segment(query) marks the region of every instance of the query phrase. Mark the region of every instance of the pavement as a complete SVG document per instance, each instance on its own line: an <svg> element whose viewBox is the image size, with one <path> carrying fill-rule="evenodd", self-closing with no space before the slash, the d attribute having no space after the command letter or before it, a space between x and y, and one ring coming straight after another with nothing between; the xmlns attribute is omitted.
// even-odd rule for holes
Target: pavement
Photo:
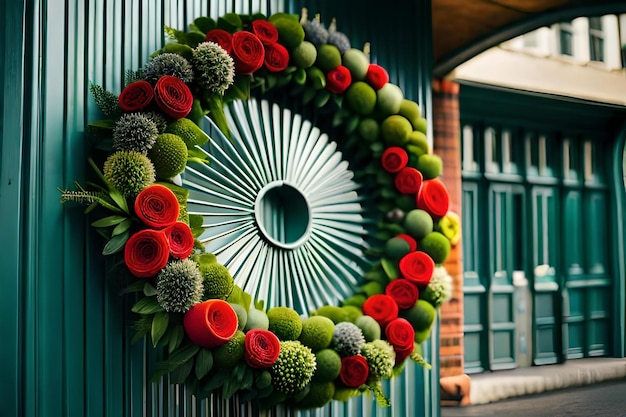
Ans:
<svg viewBox="0 0 626 417"><path fill-rule="evenodd" d="M562 389L582 386L611 380L622 379L626 380L626 358L602 358L571 359L562 364L524 367L508 370L494 371L470 375L470 385L469 389L470 399L469 404L474 405L491 403L510 398L542 393Z"/></svg>

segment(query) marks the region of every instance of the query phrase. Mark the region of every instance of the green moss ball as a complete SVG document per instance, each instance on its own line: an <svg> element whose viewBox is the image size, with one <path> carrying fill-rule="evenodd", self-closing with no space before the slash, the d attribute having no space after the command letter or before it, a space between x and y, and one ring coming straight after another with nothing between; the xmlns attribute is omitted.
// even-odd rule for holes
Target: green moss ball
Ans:
<svg viewBox="0 0 626 417"><path fill-rule="evenodd" d="M259 310L251 306L247 313L247 320L244 329L245 333L246 332L253 329L258 329L269 330L269 319L264 311Z"/></svg>
<svg viewBox="0 0 626 417"><path fill-rule="evenodd" d="M297 408L303 409L318 408L324 406L332 400L335 392L335 384L332 382L311 382L308 394L300 401L296 404Z"/></svg>
<svg viewBox="0 0 626 417"><path fill-rule="evenodd" d="M334 331L334 323L329 318L322 316L313 316L302 320L302 331L299 337L299 339L304 345L309 347L313 351L315 352L328 347L330 345Z"/></svg>
<svg viewBox="0 0 626 417"><path fill-rule="evenodd" d="M381 128L381 134L383 139L388 146L401 146L407 143L409 134L413 131L410 122L405 117L395 114L385 118L382 123Z"/></svg>
<svg viewBox="0 0 626 417"><path fill-rule="evenodd" d="M430 329L434 321L436 314L436 310L434 306L427 301L419 298L414 306L406 310L401 310L399 315L409 321L417 333L418 332L426 331Z"/></svg>
<svg viewBox="0 0 626 417"><path fill-rule="evenodd" d="M294 48L291 54L291 58L295 66L306 69L312 66L315 62L317 58L317 50L314 44L308 41L302 41L298 46Z"/></svg>
<svg viewBox="0 0 626 417"><path fill-rule="evenodd" d="M202 146L210 140L209 136L191 120L187 118L181 118L170 123L167 127L165 132L174 134L180 137L183 141L188 149L194 148L196 146Z"/></svg>
<svg viewBox="0 0 626 417"><path fill-rule="evenodd" d="M419 125L419 120L421 117L421 111L419 105L414 101L406 99L403 99L400 106L398 113L403 116L407 118L411 123L414 129Z"/></svg>
<svg viewBox="0 0 626 417"><path fill-rule="evenodd" d="M422 173L424 181L435 178L442 174L443 166L443 162L440 156L432 154L424 154L419 157L416 168Z"/></svg>
<svg viewBox="0 0 626 417"><path fill-rule="evenodd" d="M298 20L288 17L281 17L272 21L278 30L280 43L290 50L294 50L298 46L304 41L305 34L302 26Z"/></svg>
<svg viewBox="0 0 626 417"><path fill-rule="evenodd" d="M226 368L234 367L244 356L245 352L245 333L238 329L235 334L228 342L213 349L213 362L215 367Z"/></svg>
<svg viewBox="0 0 626 417"><path fill-rule="evenodd" d="M203 276L204 296L205 299L226 299L232 293L234 286L234 281L230 273L226 267L218 263L214 262L212 263L200 263L199 268Z"/></svg>
<svg viewBox="0 0 626 417"><path fill-rule="evenodd" d="M354 323L358 317L359 317L363 314L361 308L351 305L345 305L345 304L341 307L347 314L348 320L349 322Z"/></svg>
<svg viewBox="0 0 626 417"><path fill-rule="evenodd" d="M359 293L347 298L343 301L343 305L344 307L349 306L354 306L360 309L367 298L365 294L361 294Z"/></svg>
<svg viewBox="0 0 626 417"><path fill-rule="evenodd" d="M319 316L323 316L328 318L333 321L334 324L341 323L339 322L349 321L349 315L347 311L338 306L333 306L327 305L319 308L314 312L314 315Z"/></svg>
<svg viewBox="0 0 626 417"><path fill-rule="evenodd" d="M368 142L374 142L379 139L380 133L380 125L378 121L373 118L366 117L360 120L357 128L359 133L362 138Z"/></svg>
<svg viewBox="0 0 626 417"><path fill-rule="evenodd" d="M345 100L349 107L356 113L362 115L367 115L373 112L376 105L376 92L370 85L362 81L355 81L348 89L345 94Z"/></svg>
<svg viewBox="0 0 626 417"><path fill-rule="evenodd" d="M117 151L110 155L105 162L103 168L103 174L107 181L123 195L126 197L134 197L147 186L155 181L155 170L153 164L149 158L141 153L136 151Z"/></svg>
<svg viewBox="0 0 626 417"><path fill-rule="evenodd" d="M381 329L380 324L372 317L367 315L363 315L357 319L355 323L361 330L365 338L366 342L370 342L381 338Z"/></svg>
<svg viewBox="0 0 626 417"><path fill-rule="evenodd" d="M419 131L425 134L427 134L427 129L428 123L426 119L422 117L418 119L414 128L414 130Z"/></svg>
<svg viewBox="0 0 626 417"><path fill-rule="evenodd" d="M365 79L368 69L370 64L369 59L366 54L362 51L355 48L351 48L344 52L342 57L342 61L343 65L349 69L351 73L353 81L354 80L360 81Z"/></svg>
<svg viewBox="0 0 626 417"><path fill-rule="evenodd" d="M231 307L232 307L236 314L238 319L238 329L243 331L247 322L247 313L245 309L242 305L233 303L229 303Z"/></svg>
<svg viewBox="0 0 626 417"><path fill-rule="evenodd" d="M148 156L153 162L156 172L157 177L164 179L170 179L179 174L183 171L186 165L188 153L187 148L184 141L177 135L169 133L164 133L157 136L156 142L148 152Z"/></svg>
<svg viewBox="0 0 626 417"><path fill-rule="evenodd" d="M407 143L419 147L421 150L420 155L429 153L429 146L427 136L422 131L415 130L408 134Z"/></svg>
<svg viewBox="0 0 626 417"><path fill-rule="evenodd" d="M397 114L399 111L404 98L402 90L396 84L388 83L377 91L377 109L384 115L390 115ZM410 130L413 130L412 125Z"/></svg>
<svg viewBox="0 0 626 417"><path fill-rule="evenodd" d="M322 71L327 72L334 68L342 64L341 55L339 50L336 46L329 44L323 44L318 48L316 62L315 60L315 65L321 69Z"/></svg>
<svg viewBox="0 0 626 417"><path fill-rule="evenodd" d="M269 330L273 332L281 341L297 340L301 334L303 326L301 318L295 310L287 307L274 307L268 310L267 314L269 322Z"/></svg>
<svg viewBox="0 0 626 417"><path fill-rule="evenodd" d="M410 252L410 247L408 243L403 239L394 237L387 240L385 244L385 252L388 257L394 260L398 260L408 253Z"/></svg>
<svg viewBox="0 0 626 417"><path fill-rule="evenodd" d="M433 231L434 224L432 218L429 213L421 209L414 209L405 214L404 225L405 229L409 235L417 240L420 240Z"/></svg>
<svg viewBox="0 0 626 417"><path fill-rule="evenodd" d="M341 357L334 349L324 349L315 353L317 366L316 370L313 376L313 380L317 382L327 382L335 380L339 375L341 368Z"/></svg>
<svg viewBox="0 0 626 417"><path fill-rule="evenodd" d="M428 254L437 265L443 263L448 256L451 248L450 240L441 233L436 231L433 231L422 238L419 244L420 249Z"/></svg>

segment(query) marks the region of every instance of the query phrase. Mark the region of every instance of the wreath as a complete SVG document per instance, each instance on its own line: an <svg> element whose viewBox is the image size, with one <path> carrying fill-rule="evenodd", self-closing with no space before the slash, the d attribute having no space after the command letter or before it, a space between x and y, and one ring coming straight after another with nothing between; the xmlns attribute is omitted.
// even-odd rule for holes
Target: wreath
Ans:
<svg viewBox="0 0 626 417"><path fill-rule="evenodd" d="M352 47L348 36L338 31L334 19L327 29L317 16L311 20L304 9L301 16L283 13L247 15L228 13L217 19L198 17L186 31L165 28L169 40L141 69L125 73L125 85L117 95L91 83L90 90L105 118L89 123L88 134L94 147L88 160L98 179L62 192L62 201L83 203L96 219L91 224L106 240L103 250L113 275L124 283L124 292L137 294L131 310L137 315L134 341L149 337L154 347L162 350L164 359L155 365L155 381L168 374L171 383L185 384L198 399L214 394L258 403L263 409L281 403L300 409L321 407L334 399L342 401L369 391L381 406L390 405L380 382L400 373L407 358L429 367L420 354L420 344L429 337L438 307L450 297L450 278L442 264L459 238L459 217L449 210L447 189L439 179L443 161L430 151L426 137L426 123L416 102L406 99L382 66L370 62L368 45L362 50ZM263 123L270 117L278 127L297 120L298 133L305 124L296 113L323 129L308 138L325 151L316 153L303 144L299 151L301 160L317 159L321 154L336 157L335 144L350 158L350 169L335 162L336 178L348 176L349 193L342 187L333 187L331 196L360 195L350 207L358 213L357 228L342 214L340 204L326 226L337 231L318 239L327 257L304 251L293 279L313 288L322 275L335 271L338 282L324 281L333 287L352 274L359 275L347 295L335 305L287 306L256 298L243 276L261 274L264 266L235 270L234 262L209 249L229 222L211 223L212 214L198 212L203 192L236 204L244 198L219 186L250 180L235 162L245 153L249 159L281 151L258 141L249 149L239 143L254 131L267 130ZM283 233L277 237L268 232L261 236L283 254L298 245L303 232L291 240ZM342 235L348 230L362 238L355 240L362 249L333 262L330 253L343 251ZM338 145L323 138L322 131L339 138ZM254 218L257 231L264 230L258 210ZM250 246L243 246L243 258L253 258ZM297 198L284 203L287 210L294 208ZM213 126L213 142L206 132ZM316 166L307 165L307 171L316 172ZM211 205L223 210L226 203ZM328 183L314 190L328 190ZM301 140L287 135L287 141Z"/></svg>

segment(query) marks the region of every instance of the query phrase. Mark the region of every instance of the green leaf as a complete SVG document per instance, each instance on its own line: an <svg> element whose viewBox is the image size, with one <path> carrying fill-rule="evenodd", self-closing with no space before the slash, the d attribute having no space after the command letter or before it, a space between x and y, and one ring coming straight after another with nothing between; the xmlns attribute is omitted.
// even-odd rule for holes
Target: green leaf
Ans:
<svg viewBox="0 0 626 417"><path fill-rule="evenodd" d="M330 98L331 97L331 93L327 90L319 90L319 91L315 97L315 105L317 108L321 108L325 106Z"/></svg>
<svg viewBox="0 0 626 417"><path fill-rule="evenodd" d="M112 236L116 236L125 232L129 230L133 222L132 218L128 218L122 222L115 227L112 232Z"/></svg>
<svg viewBox="0 0 626 417"><path fill-rule="evenodd" d="M130 236L128 229L127 231L118 235L112 237L107 243L104 248L102 252L103 255L109 255L114 254L119 252L123 249L126 242Z"/></svg>
<svg viewBox="0 0 626 417"><path fill-rule="evenodd" d="M127 220L127 218L123 216L116 215L112 215L112 216L105 217L91 223L91 226L96 227L108 227L122 223L125 220Z"/></svg>
<svg viewBox="0 0 626 417"><path fill-rule="evenodd" d="M153 376L153 380L158 381L162 376L171 372L181 365L190 360L199 350L199 346L194 344L188 344L181 347L176 350L165 360L155 364L155 372Z"/></svg>
<svg viewBox="0 0 626 417"><path fill-rule="evenodd" d="M122 290L122 294L137 292L143 291L143 290L145 286L146 285L145 280L137 280L131 284L126 287L126 288Z"/></svg>
<svg viewBox="0 0 626 417"><path fill-rule="evenodd" d="M168 343L168 353L172 352L179 347L184 337L184 329L182 325L178 324L173 326L170 331L170 337Z"/></svg>
<svg viewBox="0 0 626 417"><path fill-rule="evenodd" d="M155 296L157 293L157 291L155 287L149 282L145 282L145 283L142 288L144 295L148 297Z"/></svg>
<svg viewBox="0 0 626 417"><path fill-rule="evenodd" d="M400 273L396 262L391 260L387 258L382 258L381 260L381 264L386 275L389 279L394 279L399 277Z"/></svg>
<svg viewBox="0 0 626 417"><path fill-rule="evenodd" d="M232 33L241 29L243 24L241 17L236 13L227 13L222 16L218 18L217 25L218 28L225 30Z"/></svg>
<svg viewBox="0 0 626 417"><path fill-rule="evenodd" d="M381 407L389 407L391 404L389 399L385 396L380 382L376 382L369 385L368 386L371 392L376 400L377 404Z"/></svg>
<svg viewBox="0 0 626 417"><path fill-rule="evenodd" d="M190 374L193 367L193 360L189 360L174 368L170 373L170 383L177 384L184 384L187 378Z"/></svg>
<svg viewBox="0 0 626 417"><path fill-rule="evenodd" d="M197 379L201 379L208 374L213 366L213 356L211 351L207 349L200 349L196 358L195 367L195 374Z"/></svg>
<svg viewBox="0 0 626 417"><path fill-rule="evenodd" d="M224 385L225 381L231 377L230 372L219 371L221 372L215 372L211 373L202 387L202 392L210 393L216 389Z"/></svg>
<svg viewBox="0 0 626 417"><path fill-rule="evenodd" d="M152 322L151 335L153 346L156 347L159 341L163 336L167 330L169 322L169 314L163 311L156 313Z"/></svg>
<svg viewBox="0 0 626 417"><path fill-rule="evenodd" d="M129 213L129 209L125 198L118 190L113 188L109 192L109 194L111 198L119 207L121 209L126 213Z"/></svg>
<svg viewBox="0 0 626 417"><path fill-rule="evenodd" d="M204 17L199 17L194 20L194 22L193 22L198 29L205 34L216 27L216 22L212 18L203 16Z"/></svg>
<svg viewBox="0 0 626 417"><path fill-rule="evenodd" d="M427 369L431 369L432 367L423 357L422 355L417 352L417 349L414 349L413 353L411 353L410 358L412 361L420 365L425 367Z"/></svg>
<svg viewBox="0 0 626 417"><path fill-rule="evenodd" d="M134 330L135 328L135 333L132 339L131 338L131 343L134 343L143 338L151 329L152 325L153 315L145 315L141 317L133 325Z"/></svg>
<svg viewBox="0 0 626 417"><path fill-rule="evenodd" d="M131 309L131 311L138 314L151 314L160 312L164 311L160 305L155 297L142 297Z"/></svg>

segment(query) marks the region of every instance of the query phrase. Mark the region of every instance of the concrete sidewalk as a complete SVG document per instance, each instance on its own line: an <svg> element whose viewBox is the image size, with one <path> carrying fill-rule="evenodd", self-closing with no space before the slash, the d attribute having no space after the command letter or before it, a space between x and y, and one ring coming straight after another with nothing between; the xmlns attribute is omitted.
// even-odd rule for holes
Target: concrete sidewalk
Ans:
<svg viewBox="0 0 626 417"><path fill-rule="evenodd" d="M494 402L509 398L546 392L561 389L586 385L614 379L626 379L626 358L587 358L567 361L563 364L526 367L510 370L496 371L470 375L470 405L476 405Z"/></svg>

